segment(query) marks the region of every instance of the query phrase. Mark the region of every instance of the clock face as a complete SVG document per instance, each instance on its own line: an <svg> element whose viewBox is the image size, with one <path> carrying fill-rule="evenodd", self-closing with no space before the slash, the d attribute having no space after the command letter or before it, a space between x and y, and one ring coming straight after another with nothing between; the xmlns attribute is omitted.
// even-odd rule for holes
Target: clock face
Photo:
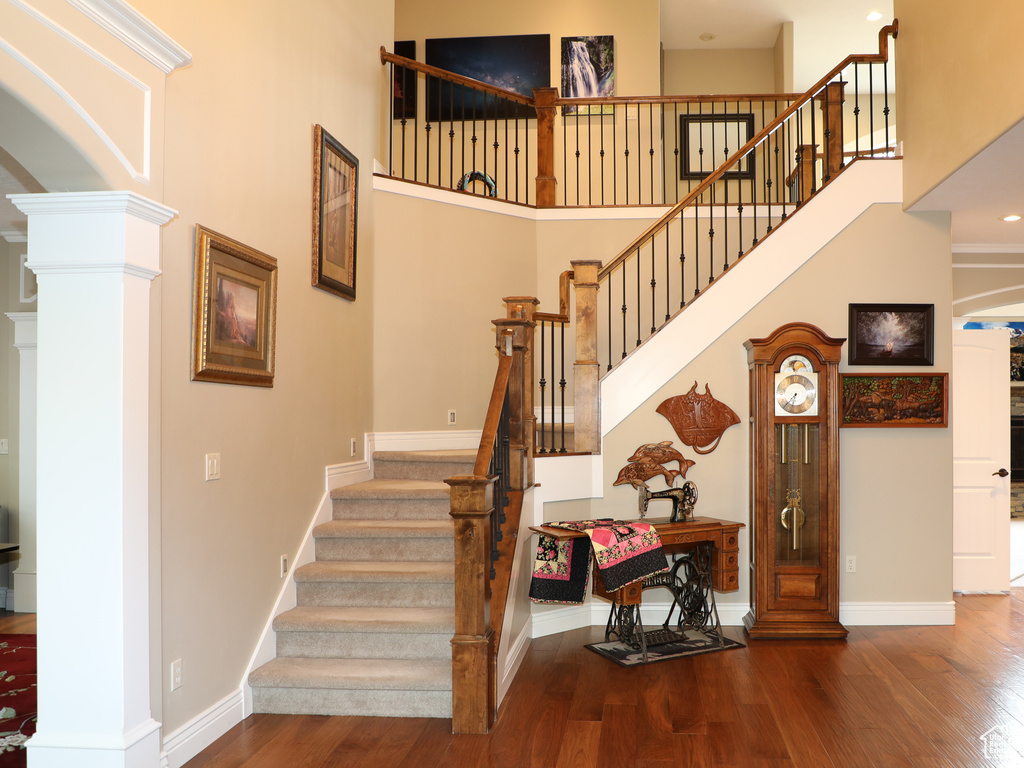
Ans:
<svg viewBox="0 0 1024 768"><path fill-rule="evenodd" d="M780 372L776 377L776 387L775 391L776 405L776 415L817 415L817 407L816 374L786 373Z"/></svg>

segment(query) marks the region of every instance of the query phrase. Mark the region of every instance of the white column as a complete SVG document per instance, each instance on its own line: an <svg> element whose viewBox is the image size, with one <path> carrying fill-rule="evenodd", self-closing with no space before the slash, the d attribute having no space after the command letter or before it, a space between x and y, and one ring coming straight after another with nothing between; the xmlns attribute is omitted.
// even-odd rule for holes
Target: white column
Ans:
<svg viewBox="0 0 1024 768"><path fill-rule="evenodd" d="M38 730L28 744L29 767L156 768L159 764L159 724L151 717L148 496L150 284L159 271L160 226L174 216L173 210L126 191L11 196L15 205L28 216L29 266L38 277L37 486Z"/></svg>
<svg viewBox="0 0 1024 768"><path fill-rule="evenodd" d="M18 531L16 541L19 545L17 568L14 572L14 611L32 613L37 611L36 596L36 435L37 345L37 312L19 312L6 314L15 324L14 346L19 352L19 431L18 436L19 494L17 515Z"/></svg>

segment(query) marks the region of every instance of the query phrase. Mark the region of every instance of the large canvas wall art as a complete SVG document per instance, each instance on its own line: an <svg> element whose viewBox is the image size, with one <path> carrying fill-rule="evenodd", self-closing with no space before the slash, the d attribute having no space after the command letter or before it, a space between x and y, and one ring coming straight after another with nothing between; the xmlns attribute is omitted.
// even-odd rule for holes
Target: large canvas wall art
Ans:
<svg viewBox="0 0 1024 768"><path fill-rule="evenodd" d="M426 39L425 62L430 65L532 98L534 88L551 86L549 35L500 36ZM500 119L533 118L537 113L532 107L497 100L459 85L430 77L427 89L427 120L431 122L482 119Z"/></svg>

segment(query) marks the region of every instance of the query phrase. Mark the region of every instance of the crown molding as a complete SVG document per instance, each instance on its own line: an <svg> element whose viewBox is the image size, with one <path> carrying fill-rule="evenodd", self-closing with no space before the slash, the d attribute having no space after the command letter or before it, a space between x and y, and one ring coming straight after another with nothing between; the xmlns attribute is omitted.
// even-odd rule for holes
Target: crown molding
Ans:
<svg viewBox="0 0 1024 768"><path fill-rule="evenodd" d="M136 10L121 0L67 0L67 2L166 74L192 63L192 55Z"/></svg>
<svg viewBox="0 0 1024 768"><path fill-rule="evenodd" d="M1015 254L1024 253L1024 244L1007 244L961 243L952 245L952 253L976 253L987 254L1008 253Z"/></svg>

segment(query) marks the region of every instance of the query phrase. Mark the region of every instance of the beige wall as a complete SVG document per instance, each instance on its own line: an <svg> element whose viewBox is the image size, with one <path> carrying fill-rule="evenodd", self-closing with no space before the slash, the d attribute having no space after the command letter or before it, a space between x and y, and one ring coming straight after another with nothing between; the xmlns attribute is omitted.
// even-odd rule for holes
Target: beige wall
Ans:
<svg viewBox="0 0 1024 768"><path fill-rule="evenodd" d="M572 0L554 3L547 0L524 0L513 7L491 3L471 5L462 0L441 0L428 4L411 0L395 0L395 40L417 40L417 60L424 61L425 40L429 38L533 34L549 34L551 38L551 86L560 86L560 46L562 36L613 35L615 40L616 96L654 95L660 93L660 8L657 0L636 0L627 4L616 0Z"/></svg>
<svg viewBox="0 0 1024 768"><path fill-rule="evenodd" d="M195 0L174 3L140 0L135 6L192 54L194 63L167 78L164 202L180 213L164 230L162 270L155 286L162 325L160 375L162 590L162 670L179 657L183 662L183 687L164 693L162 720L168 734L236 689L283 582L279 576L279 555L294 556L323 491L325 465L350 461L349 440L371 430L373 407L374 206L371 178L379 131L382 70L375 52L393 39L393 9L388 3L362 4L352 0L252 7L236 0L212 5ZM279 268L276 375L273 389L190 382L193 236L199 223L277 258ZM312 138L318 122L360 159L357 301L350 302L311 287ZM222 480L203 482L204 453L222 454Z"/></svg>
<svg viewBox="0 0 1024 768"><path fill-rule="evenodd" d="M718 49L665 50L665 95L752 94L772 93L776 91L776 57L773 48L736 50Z"/></svg>
<svg viewBox="0 0 1024 768"><path fill-rule="evenodd" d="M900 25L897 53L897 104L901 119L900 133L904 146L904 202L909 207L1024 117L1024 81L1018 76L1023 62L1019 31L1024 25L1024 4L1010 0L998 0L979 6L949 0L896 0L895 9Z"/></svg>
<svg viewBox="0 0 1024 768"><path fill-rule="evenodd" d="M868 210L768 298L755 307L698 358L604 438L605 497L589 503L577 501L546 506L545 519L593 516L633 517L638 497L630 486L611 487L619 471L639 444L669 440L695 463L686 476L700 488L697 514L749 523L748 418L748 376L744 340L765 336L787 321L813 322L831 336L847 337L849 302L906 302L935 304L935 371L951 370L950 245L948 215L943 214L907 215L896 205L876 205ZM858 556L858 573L841 577L842 602L942 602L950 600L952 564L952 493L951 489L952 437L950 429L842 429L841 434L841 552ZM654 410L664 399L687 392L696 382L738 413L741 423L727 430L717 450L701 457L682 445L667 421ZM742 535L741 592L721 597L723 601L747 603L749 528ZM654 480L652 490L665 488L661 480ZM871 371L867 368L849 369L844 363L840 370Z"/></svg>

